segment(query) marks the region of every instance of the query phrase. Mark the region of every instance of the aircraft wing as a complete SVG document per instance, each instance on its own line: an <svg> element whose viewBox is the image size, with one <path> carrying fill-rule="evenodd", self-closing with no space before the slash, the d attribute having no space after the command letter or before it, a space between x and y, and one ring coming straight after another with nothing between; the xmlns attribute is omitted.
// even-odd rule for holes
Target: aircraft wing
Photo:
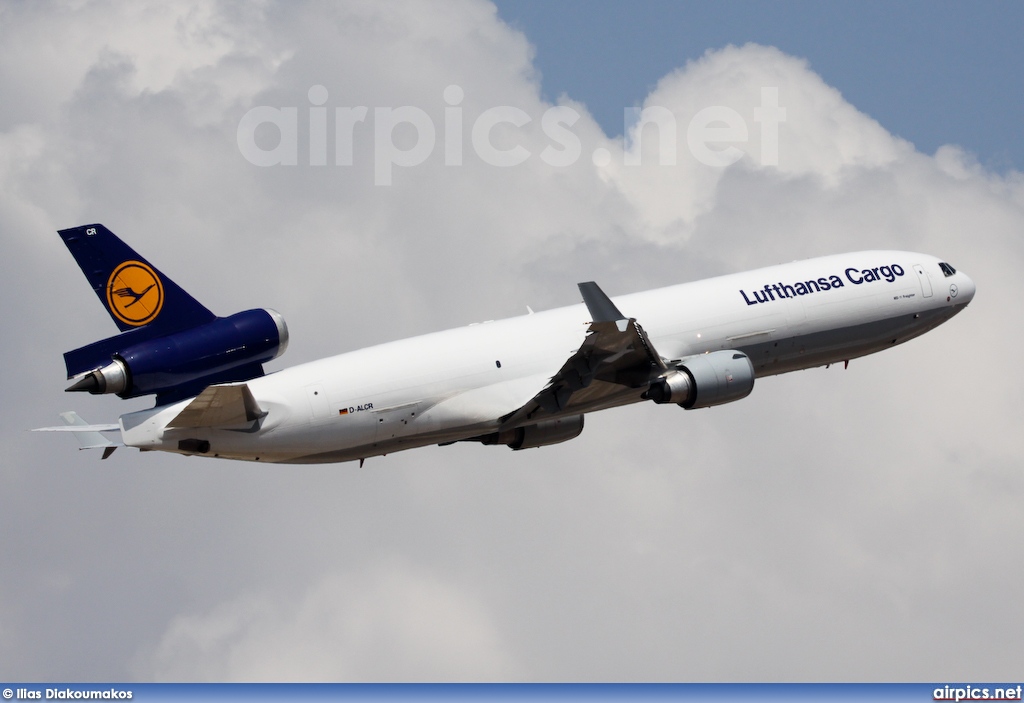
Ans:
<svg viewBox="0 0 1024 703"><path fill-rule="evenodd" d="M657 353L646 334L635 318L626 318L595 282L579 283L580 290L593 320L582 345L564 364L541 391L523 406L503 419L501 430L510 429L554 416L586 412L617 404L623 397L638 396L646 392L651 380L668 370L664 361Z"/></svg>
<svg viewBox="0 0 1024 703"><path fill-rule="evenodd" d="M210 385L205 389L168 423L168 429L179 428L217 427L222 428L246 427L268 414L259 407L247 385L243 384Z"/></svg>

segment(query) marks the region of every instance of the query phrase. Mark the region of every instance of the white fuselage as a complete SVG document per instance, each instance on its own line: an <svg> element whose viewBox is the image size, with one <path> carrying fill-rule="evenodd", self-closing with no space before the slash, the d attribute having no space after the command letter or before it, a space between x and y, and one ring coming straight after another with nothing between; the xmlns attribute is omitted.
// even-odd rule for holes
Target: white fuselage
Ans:
<svg viewBox="0 0 1024 703"><path fill-rule="evenodd" d="M178 447L183 438L210 442L206 456L276 462L314 463L353 460L414 447L461 440L496 431L502 420L534 397L584 341L591 321L589 310L583 304L401 340L300 365L246 382L265 416L251 427L228 429L166 427L190 401L127 414L120 418L124 444L144 449L191 453ZM759 377L822 365L870 354L924 333L958 313L974 297L975 285L963 272L944 276L935 257L907 252L867 251L808 260L613 298L621 313L640 322L660 356L670 361L719 350L740 350L749 356ZM640 393L633 393L584 411L639 401Z"/></svg>

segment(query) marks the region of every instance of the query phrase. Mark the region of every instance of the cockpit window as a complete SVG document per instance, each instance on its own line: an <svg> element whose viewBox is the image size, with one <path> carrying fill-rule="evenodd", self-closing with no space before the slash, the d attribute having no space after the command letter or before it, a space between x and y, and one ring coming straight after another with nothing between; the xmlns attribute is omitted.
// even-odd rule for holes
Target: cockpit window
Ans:
<svg viewBox="0 0 1024 703"><path fill-rule="evenodd" d="M955 268L948 264L949 263L941 262L940 261L939 266L943 273L945 277L953 276L956 272Z"/></svg>

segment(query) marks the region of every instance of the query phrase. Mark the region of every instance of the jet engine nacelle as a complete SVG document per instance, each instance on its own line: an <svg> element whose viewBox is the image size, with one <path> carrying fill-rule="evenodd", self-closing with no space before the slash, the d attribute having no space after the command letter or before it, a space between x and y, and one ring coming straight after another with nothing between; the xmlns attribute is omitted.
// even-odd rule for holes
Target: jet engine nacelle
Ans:
<svg viewBox="0 0 1024 703"><path fill-rule="evenodd" d="M709 353L685 359L673 369L651 383L644 397L658 403L675 403L686 409L712 407L744 398L752 391L754 380L754 368L749 358L740 351L730 350Z"/></svg>
<svg viewBox="0 0 1024 703"><path fill-rule="evenodd" d="M79 376L68 391L86 391L93 394L115 393L124 398L153 394L172 394L177 397L197 394L208 384L246 380L263 375L261 364L283 354L288 344L288 330L283 318L277 311L256 308L167 335L118 346L108 355L109 363ZM108 346L129 335L122 335L96 344Z"/></svg>
<svg viewBox="0 0 1024 703"><path fill-rule="evenodd" d="M514 450L533 448L555 444L570 440L580 435L584 425L584 415L576 415L560 418L544 420L535 424L474 438L469 441L477 441L489 445L505 444Z"/></svg>

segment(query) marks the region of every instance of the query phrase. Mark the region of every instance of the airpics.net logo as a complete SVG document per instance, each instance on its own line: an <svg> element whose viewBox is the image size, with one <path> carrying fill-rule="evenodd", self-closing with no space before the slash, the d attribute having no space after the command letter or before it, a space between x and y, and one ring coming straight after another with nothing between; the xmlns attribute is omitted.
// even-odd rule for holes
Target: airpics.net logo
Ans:
<svg viewBox="0 0 1024 703"><path fill-rule="evenodd" d="M300 119L300 107L256 106L241 118L236 132L238 148L247 161L260 167L300 165L300 133L308 144L308 160L301 158L308 166L353 166L358 138L365 139L366 130L371 130L374 185L391 186L396 168L412 168L423 164L440 148L446 166L463 166L469 157L464 152L467 130L473 157L492 166L506 168L517 166L535 157L556 169L571 166L584 157L583 143L573 129L582 116L569 105L547 108L538 119L547 144L536 154L515 140L513 131L531 128L535 118L521 108L507 105L488 108L467 121L462 104L466 95L459 85L449 85L443 92L443 123L439 129L429 112L417 106L373 107L361 106L337 106L329 116L327 88L316 84L308 90L308 120ZM634 107L624 109L624 134L631 134L635 142L622 151L623 166L638 166L651 157L641 143L657 130L656 164L675 167L679 155L678 140L685 133L685 146L696 161L707 166L723 168L741 159L747 153L735 145L750 142L751 128L739 111L725 105L703 107L681 126L674 112L662 106ZM778 87L761 87L760 106L753 108L753 119L759 132L761 166L779 165L779 124L786 121L786 109L780 106ZM612 151L598 146L589 155L594 165L602 168L612 163ZM333 130L334 156L329 160L328 135Z"/></svg>

